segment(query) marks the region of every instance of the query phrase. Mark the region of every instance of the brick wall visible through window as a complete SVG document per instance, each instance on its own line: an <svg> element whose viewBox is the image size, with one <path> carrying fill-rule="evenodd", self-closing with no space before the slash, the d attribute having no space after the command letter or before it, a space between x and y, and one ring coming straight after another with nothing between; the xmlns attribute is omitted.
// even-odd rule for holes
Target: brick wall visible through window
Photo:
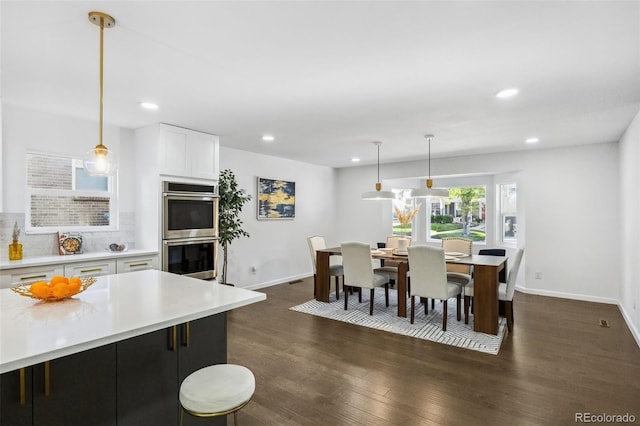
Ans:
<svg viewBox="0 0 640 426"><path fill-rule="evenodd" d="M27 225L33 230L44 228L73 228L96 227L104 228L112 226L111 214L114 210L112 193L108 191L107 178L94 178L104 180L104 185L95 185L98 189L104 186L105 190L81 190L77 189L76 175L82 172L82 165L80 160L61 156L33 153L27 153L27 190L30 202L27 218ZM87 185L87 179L95 179L83 173L83 185Z"/></svg>

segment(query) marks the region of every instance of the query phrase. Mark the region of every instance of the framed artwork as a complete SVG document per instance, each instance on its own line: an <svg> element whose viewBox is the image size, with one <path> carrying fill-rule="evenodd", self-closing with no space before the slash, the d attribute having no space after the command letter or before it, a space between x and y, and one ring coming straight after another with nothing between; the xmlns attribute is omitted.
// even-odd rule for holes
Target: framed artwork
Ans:
<svg viewBox="0 0 640 426"><path fill-rule="evenodd" d="M295 182L261 177L257 178L257 219L295 219Z"/></svg>

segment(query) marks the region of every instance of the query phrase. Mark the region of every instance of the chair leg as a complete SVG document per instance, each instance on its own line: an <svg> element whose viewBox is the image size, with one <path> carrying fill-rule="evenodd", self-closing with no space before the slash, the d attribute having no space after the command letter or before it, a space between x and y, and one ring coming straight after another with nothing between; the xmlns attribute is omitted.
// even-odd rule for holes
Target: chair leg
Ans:
<svg viewBox="0 0 640 426"><path fill-rule="evenodd" d="M238 412L239 411L235 411L233 412L234 420L234 426L237 426L238 424L237 416Z"/></svg>
<svg viewBox="0 0 640 426"><path fill-rule="evenodd" d="M425 316L428 315L428 306L429 300L427 297L424 302L425 314ZM433 299L432 300L433 302Z"/></svg>
<svg viewBox="0 0 640 426"><path fill-rule="evenodd" d="M374 299L374 291L373 287L370 291L370 315L373 315Z"/></svg>
<svg viewBox="0 0 640 426"><path fill-rule="evenodd" d="M435 299L432 299L431 302L431 309L435 309Z"/></svg>
<svg viewBox="0 0 640 426"><path fill-rule="evenodd" d="M410 323L413 324L414 322L415 304L415 296L410 296L411 300L411 308Z"/></svg>
<svg viewBox="0 0 640 426"><path fill-rule="evenodd" d="M446 300L444 300L443 302L442 300L443 306L443 323L442 330L445 331L446 331L447 321L447 312L448 304Z"/></svg>
<svg viewBox="0 0 640 426"><path fill-rule="evenodd" d="M362 289L361 287L357 289L358 293L358 299L359 303L362 303Z"/></svg>
<svg viewBox="0 0 640 426"><path fill-rule="evenodd" d="M389 305L389 284L386 284L385 287L385 302L387 308Z"/></svg>
<svg viewBox="0 0 640 426"><path fill-rule="evenodd" d="M458 294L456 298L456 317L457 321L460 321L461 319L461 294Z"/></svg>
<svg viewBox="0 0 640 426"><path fill-rule="evenodd" d="M509 332L512 332L513 326L513 308L512 301L506 301L505 304L505 312L507 320L507 327Z"/></svg>
<svg viewBox="0 0 640 426"><path fill-rule="evenodd" d="M465 324L468 324L469 322L469 308L471 296L464 296L464 308Z"/></svg>
<svg viewBox="0 0 640 426"><path fill-rule="evenodd" d="M339 276L335 276L336 295L336 300L339 300L339 288L340 290L339 281Z"/></svg>
<svg viewBox="0 0 640 426"><path fill-rule="evenodd" d="M349 294L346 290L344 293L344 310L347 310L348 302L348 294ZM351 289L350 285L349 287L349 291Z"/></svg>

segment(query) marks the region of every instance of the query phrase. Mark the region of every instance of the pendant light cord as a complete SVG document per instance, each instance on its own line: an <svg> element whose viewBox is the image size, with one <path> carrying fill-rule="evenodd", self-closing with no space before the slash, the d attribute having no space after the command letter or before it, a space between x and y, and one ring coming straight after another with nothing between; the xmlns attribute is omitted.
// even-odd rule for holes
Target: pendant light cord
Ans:
<svg viewBox="0 0 640 426"><path fill-rule="evenodd" d="M380 166L379 157L380 145L378 142L377 147L377 182L380 182Z"/></svg>
<svg viewBox="0 0 640 426"><path fill-rule="evenodd" d="M99 79L100 77L99 86L99 91L100 89L99 98L100 103L99 108L99 145L102 146L103 144L103 44L104 22L104 18L100 16L100 70Z"/></svg>

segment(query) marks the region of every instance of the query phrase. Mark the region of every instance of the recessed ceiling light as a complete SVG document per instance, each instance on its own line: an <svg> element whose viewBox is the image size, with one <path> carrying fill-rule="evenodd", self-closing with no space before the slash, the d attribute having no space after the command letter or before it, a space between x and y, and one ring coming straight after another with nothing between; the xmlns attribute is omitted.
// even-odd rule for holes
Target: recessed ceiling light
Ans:
<svg viewBox="0 0 640 426"><path fill-rule="evenodd" d="M520 89L514 88L509 88L500 91L494 95L498 98L503 99L512 97L518 94L519 90Z"/></svg>
<svg viewBox="0 0 640 426"><path fill-rule="evenodd" d="M156 110L160 107L157 104L149 102L141 102L140 105L142 108L150 110Z"/></svg>
<svg viewBox="0 0 640 426"><path fill-rule="evenodd" d="M539 138L535 137L530 137L525 140L526 143L531 144L539 142Z"/></svg>
<svg viewBox="0 0 640 426"><path fill-rule="evenodd" d="M275 137L271 135L263 135L262 138L263 141L267 142L271 142L275 140Z"/></svg>
<svg viewBox="0 0 640 426"><path fill-rule="evenodd" d="M354 157L355 158L351 158L351 162L352 162L356 163L361 161L360 158Z"/></svg>

